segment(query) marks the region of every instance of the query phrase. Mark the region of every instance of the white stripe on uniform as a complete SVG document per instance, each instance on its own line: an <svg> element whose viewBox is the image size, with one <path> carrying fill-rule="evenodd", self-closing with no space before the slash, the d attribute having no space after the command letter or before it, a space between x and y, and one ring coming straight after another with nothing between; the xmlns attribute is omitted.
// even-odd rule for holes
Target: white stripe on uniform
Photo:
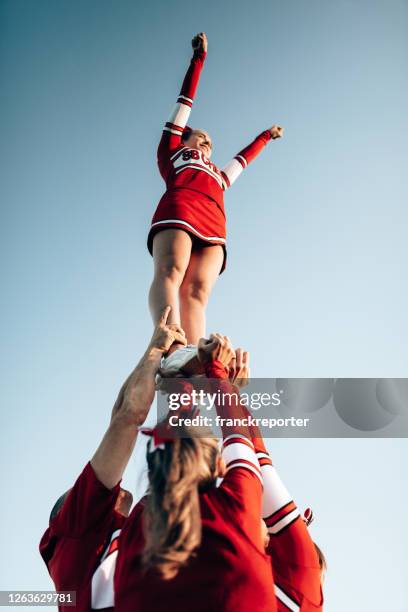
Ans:
<svg viewBox="0 0 408 612"><path fill-rule="evenodd" d="M244 459L251 462L259 471L259 465L254 452L249 446L244 443L237 442L235 443L231 443L227 446L224 446L222 450L222 456L224 459L227 466L232 461L239 459Z"/></svg>
<svg viewBox="0 0 408 612"><path fill-rule="evenodd" d="M183 95L180 95L177 97L188 101L192 103L193 103L193 99Z"/></svg>
<svg viewBox="0 0 408 612"><path fill-rule="evenodd" d="M221 177L220 177L214 173L213 173L206 168L200 165L192 165L188 164L176 170L175 174L178 174L186 169L190 168L199 171L204 171L214 179L215 179L221 188L223 186ZM196 161L199 162L199 160Z"/></svg>
<svg viewBox="0 0 408 612"><path fill-rule="evenodd" d="M191 107L182 103L176 103L176 104L170 116L169 117L168 122L175 124L183 128L186 126L189 116L191 112Z"/></svg>
<svg viewBox="0 0 408 612"><path fill-rule="evenodd" d="M222 170L226 175L229 181L231 186L235 180L239 177L243 170L242 166L237 159L233 159L225 165Z"/></svg>
<svg viewBox="0 0 408 612"><path fill-rule="evenodd" d="M293 612L299 612L300 608L298 604L293 600L281 589L275 584L275 594L277 598L278 599L290 610Z"/></svg>
<svg viewBox="0 0 408 612"><path fill-rule="evenodd" d="M293 500L288 491L282 482L274 466L267 464L261 466L261 470L264 483L264 489L262 515L264 518L269 516Z"/></svg>
<svg viewBox="0 0 408 612"><path fill-rule="evenodd" d="M151 227L154 227L160 225L166 224L175 223L187 226L194 233L199 237L205 240L210 241L218 241L223 243L227 242L225 238L214 236L206 236L200 233L199 231L186 221L178 219L166 219L152 223Z"/></svg>
<svg viewBox="0 0 408 612"><path fill-rule="evenodd" d="M175 154L170 157L170 160L172 160L177 156L188 147L182 147L182 148L177 150Z"/></svg>
<svg viewBox="0 0 408 612"><path fill-rule="evenodd" d="M163 131L167 131L173 134L181 136L183 133L182 131L178 131L174 129L166 127L165 128L164 126Z"/></svg>
<svg viewBox="0 0 408 612"><path fill-rule="evenodd" d="M263 483L262 478L260 474L259 473L258 469L247 463L243 462L238 462L226 468L226 473L232 469L239 467L243 467L250 471L251 471L257 476L261 483L262 485Z"/></svg>
<svg viewBox="0 0 408 612"><path fill-rule="evenodd" d="M278 533L285 527L293 521L300 515L299 511L296 507L294 510L285 516L272 526L268 528L268 532L274 535Z"/></svg>
<svg viewBox="0 0 408 612"><path fill-rule="evenodd" d="M236 158L242 161L244 165L244 167L247 167L248 164L246 160L243 156L239 155L237 155Z"/></svg>

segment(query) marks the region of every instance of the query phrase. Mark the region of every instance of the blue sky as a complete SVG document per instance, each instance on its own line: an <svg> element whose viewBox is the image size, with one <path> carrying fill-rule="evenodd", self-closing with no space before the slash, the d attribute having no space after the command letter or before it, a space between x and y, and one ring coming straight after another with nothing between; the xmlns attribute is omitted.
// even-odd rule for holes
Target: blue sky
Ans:
<svg viewBox="0 0 408 612"><path fill-rule="evenodd" d="M198 31L208 32L209 52L190 124L208 129L214 141L214 162L222 165L261 131L276 122L286 127L284 140L270 144L227 193L228 229L228 268L215 287L208 312L208 331L220 330L251 351L253 376L406 377L408 292L406 286L407 239L407 39L408 5L402 1L298 1L153 2L141 8L137 2L40 0L35 2L4 1L0 2L1 156L3 297L2 302L2 486L7 502L1 506L5 560L0 589L51 588L36 548L54 499L69 487L99 442L120 384L143 351L152 330L146 301L153 266L145 245L148 224L164 188L154 161L161 128L173 104L190 57L190 38ZM405 610L406 539L404 525L407 496L402 466L407 459L406 440L275 440L267 443L296 501L315 508L314 536L329 557L327 612ZM125 482L132 488L136 482L142 449L138 448Z"/></svg>

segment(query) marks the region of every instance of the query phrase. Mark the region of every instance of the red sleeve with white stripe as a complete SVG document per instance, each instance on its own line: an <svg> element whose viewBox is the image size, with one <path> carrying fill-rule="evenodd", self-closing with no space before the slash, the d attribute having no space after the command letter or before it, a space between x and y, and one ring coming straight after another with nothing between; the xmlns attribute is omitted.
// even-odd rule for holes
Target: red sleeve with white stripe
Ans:
<svg viewBox="0 0 408 612"><path fill-rule="evenodd" d="M158 152L159 163L162 156L176 149L181 143L181 137L186 126L198 85L201 72L205 61L206 53L202 52L194 52L193 56L183 82L182 87L175 106L167 121L163 130L163 134L159 145Z"/></svg>
<svg viewBox="0 0 408 612"><path fill-rule="evenodd" d="M250 162L252 162L259 154L269 141L271 138L270 130L266 130L255 138L255 140L242 150L229 162L221 170L224 181L227 188L231 186Z"/></svg>
<svg viewBox="0 0 408 612"><path fill-rule="evenodd" d="M307 527L295 503L279 476L266 450L257 450L257 456L260 466L264 483L262 515L267 526L270 539L268 551L279 564L284 563L294 564L298 566L317 567L318 563L316 551ZM286 566L283 572L285 574Z"/></svg>
<svg viewBox="0 0 408 612"><path fill-rule="evenodd" d="M241 423L233 423L235 419L241 420L244 415L241 407L238 389L231 384L228 378L229 373L221 362L215 361L206 367L206 374L208 378L217 379L214 386L217 393L216 399L223 397L229 398L227 402L216 402L217 415L221 420L221 427L223 435L223 444L222 453L226 466L226 475L223 480L222 487L231 491L244 507L252 495L254 505L259 516L261 505L262 481L261 472L253 444L250 438L249 428ZM232 424L226 422L231 420Z"/></svg>

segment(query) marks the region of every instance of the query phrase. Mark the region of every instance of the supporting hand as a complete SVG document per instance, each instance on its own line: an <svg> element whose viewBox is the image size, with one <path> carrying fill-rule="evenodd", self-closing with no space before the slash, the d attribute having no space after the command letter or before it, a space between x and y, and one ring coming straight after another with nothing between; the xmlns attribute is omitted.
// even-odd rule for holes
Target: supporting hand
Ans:
<svg viewBox="0 0 408 612"><path fill-rule="evenodd" d="M215 334L211 334L209 339L201 338L198 344L198 360L205 365L210 363L216 360L221 362L224 366L228 368L232 360L235 356L235 352L228 337L217 333Z"/></svg>
<svg viewBox="0 0 408 612"><path fill-rule="evenodd" d="M250 375L249 357L249 353L240 348L236 349L236 355L233 359L230 365L230 378L231 382L241 388L247 385L249 381Z"/></svg>
<svg viewBox="0 0 408 612"><path fill-rule="evenodd" d="M184 330L178 324L168 324L167 321L172 308L168 305L162 313L155 329L151 340L149 344L148 350L156 350L163 354L169 350L173 343L178 343L184 345L188 344L187 343Z"/></svg>

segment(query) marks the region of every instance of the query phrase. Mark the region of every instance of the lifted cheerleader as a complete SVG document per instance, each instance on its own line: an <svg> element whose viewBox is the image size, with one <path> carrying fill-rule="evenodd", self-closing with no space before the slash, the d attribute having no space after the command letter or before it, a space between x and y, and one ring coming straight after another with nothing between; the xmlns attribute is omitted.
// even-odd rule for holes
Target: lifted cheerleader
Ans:
<svg viewBox="0 0 408 612"><path fill-rule="evenodd" d="M159 315L167 305L171 306L171 323L182 325L189 344L196 345L199 338L205 336L205 308L212 289L218 276L225 268L226 254L226 223L223 198L223 191L232 185L241 173L271 139L279 139L283 133L283 128L275 126L263 132L220 170L209 159L212 152L212 142L207 132L186 127L207 51L207 38L203 32L193 38L192 43L194 54L184 80L176 105L165 126L158 150L158 166L167 188L154 214L148 238L148 248L154 259L154 277L149 296L150 308L154 323L158 322ZM178 369L196 353L196 346L192 350L184 349L171 364L173 371Z"/></svg>

